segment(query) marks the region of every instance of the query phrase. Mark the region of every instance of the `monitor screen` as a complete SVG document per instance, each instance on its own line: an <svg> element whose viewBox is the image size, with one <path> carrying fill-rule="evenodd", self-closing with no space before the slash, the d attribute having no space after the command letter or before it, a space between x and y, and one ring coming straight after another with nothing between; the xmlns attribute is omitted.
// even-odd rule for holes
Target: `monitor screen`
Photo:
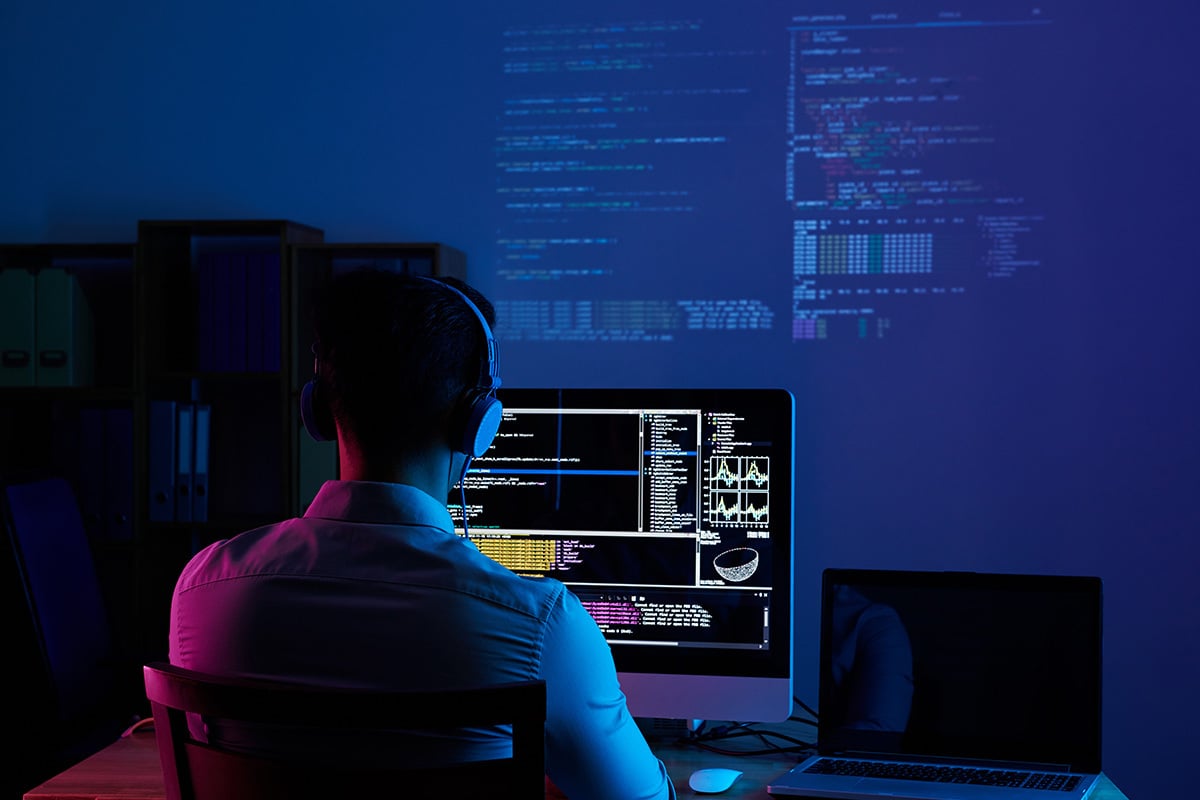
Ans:
<svg viewBox="0 0 1200 800"><path fill-rule="evenodd" d="M480 550L521 575L556 577L578 596L608 639L631 713L642 718L771 721L786 719L792 710L792 578L794 399L783 389L608 389L500 389L504 418L492 447L474 461L465 478L466 532ZM461 532L463 501L455 491L448 502Z"/></svg>

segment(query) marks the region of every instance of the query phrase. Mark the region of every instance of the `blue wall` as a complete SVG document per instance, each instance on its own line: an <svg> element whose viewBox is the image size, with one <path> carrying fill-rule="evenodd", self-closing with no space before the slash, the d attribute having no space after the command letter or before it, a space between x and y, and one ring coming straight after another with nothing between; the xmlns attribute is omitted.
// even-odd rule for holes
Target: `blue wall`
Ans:
<svg viewBox="0 0 1200 800"><path fill-rule="evenodd" d="M1128 12L1095 7L1086 16L1045 6L1056 27L1035 53L1014 47L983 72L983 83L1013 72L1015 96L993 93L999 142L973 170L1015 182L1048 217L1036 238L1037 260L1003 281L974 280L958 303L894 305L888 336L807 341L792 339L791 239L768 241L778 174L757 174L757 161L715 150L710 183L721 190L714 217L690 228L676 216L642 214L624 235L647 240L640 252L620 251L605 267L623 275L620 285L513 280L500 242L522 222L497 202L497 99L514 90L501 79L500 30L512 23L653 17L605 3L603 13L534 2L502 12L453 3L70 3L9 0L0 11L0 137L0 242L134 241L138 218L287 218L325 229L327 241L445 241L467 251L472 280L509 313L524 301L640 291L654 299L753 297L775 312L769 331L686 332L623 342L546 340L500 325L506 385L708 383L782 384L797 394L799 449L797 469L798 695L815 701L816 602L820 569L829 565L1096 574L1106 585L1105 769L1132 799L1180 796L1186 773L1151 770L1176 755L1189 764L1200 700L1200 583L1196 577L1200 460L1197 298L1200 276L1195 239L1197 159L1191 128L1197 84L1194 10L1183 2L1150 2ZM744 48L784 49L786 23L812 4L774 0L722 30ZM782 112L785 88L776 75L744 111L754 121ZM705 19L728 4L654 4L663 18ZM721 264L704 263L704 251L720 251Z"/></svg>

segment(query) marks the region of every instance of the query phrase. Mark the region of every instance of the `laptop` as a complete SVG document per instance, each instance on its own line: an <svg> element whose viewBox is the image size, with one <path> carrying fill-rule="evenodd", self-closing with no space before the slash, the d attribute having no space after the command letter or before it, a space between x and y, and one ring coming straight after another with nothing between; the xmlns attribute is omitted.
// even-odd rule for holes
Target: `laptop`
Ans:
<svg viewBox="0 0 1200 800"><path fill-rule="evenodd" d="M822 576L820 661L817 753L767 785L768 793L776 797L937 800L1082 800L1094 789L1101 767L1102 583L1098 577L851 569L830 568Z"/></svg>

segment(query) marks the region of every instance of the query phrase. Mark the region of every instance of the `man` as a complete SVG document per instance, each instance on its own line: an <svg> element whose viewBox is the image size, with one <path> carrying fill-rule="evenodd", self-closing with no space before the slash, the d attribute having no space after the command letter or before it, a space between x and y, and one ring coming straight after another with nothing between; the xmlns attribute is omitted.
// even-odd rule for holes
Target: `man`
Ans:
<svg viewBox="0 0 1200 800"><path fill-rule="evenodd" d="M320 299L316 311L315 377L306 391L305 420L318 436L338 438L341 479L325 483L303 517L256 529L211 545L189 561L177 583L171 607L170 662L221 674L283 678L321 684L397 688L453 688L531 679L547 681L546 759L548 778L572 800L659 800L676 796L673 785L628 712L606 641L577 598L557 580L522 578L487 557L455 532L445 499L494 434L501 410L493 392L499 381L491 330L493 307L468 285L365 269L339 275ZM461 740L448 757L445 742L412 741L407 749L418 762L493 757L508 744L500 731ZM270 749L261 732L209 726L206 734L253 749Z"/></svg>

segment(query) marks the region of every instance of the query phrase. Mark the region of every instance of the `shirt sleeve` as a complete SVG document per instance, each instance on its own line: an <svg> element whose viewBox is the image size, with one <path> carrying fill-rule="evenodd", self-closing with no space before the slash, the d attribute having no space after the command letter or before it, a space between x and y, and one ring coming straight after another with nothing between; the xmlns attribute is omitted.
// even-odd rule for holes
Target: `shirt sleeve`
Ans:
<svg viewBox="0 0 1200 800"><path fill-rule="evenodd" d="M618 681L610 648L596 624L575 595L566 591L548 620L539 676L547 682L546 760L548 776L570 800L675 800L676 792L663 763L652 752L629 712Z"/></svg>

